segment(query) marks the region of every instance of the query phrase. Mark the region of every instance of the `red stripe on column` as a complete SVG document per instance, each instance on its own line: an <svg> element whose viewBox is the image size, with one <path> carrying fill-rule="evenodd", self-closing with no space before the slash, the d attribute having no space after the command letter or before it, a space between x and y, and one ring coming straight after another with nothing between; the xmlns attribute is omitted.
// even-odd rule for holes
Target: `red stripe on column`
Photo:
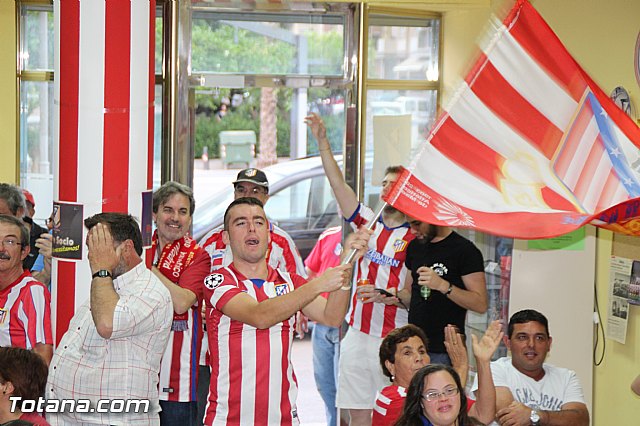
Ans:
<svg viewBox="0 0 640 426"><path fill-rule="evenodd" d="M104 105L105 109L104 122L103 185L102 185L103 211L128 212L129 131L130 107L130 43L131 13L129 0L112 0L106 3L105 28L105 58Z"/></svg>
<svg viewBox="0 0 640 426"><path fill-rule="evenodd" d="M60 103L58 183L59 199L63 201L77 202L78 142L79 53L80 2L73 1L60 2L60 65L59 71ZM57 305L55 318L56 340L56 345L67 330L75 309L75 264L70 262L58 261L57 274L57 291L55 295Z"/></svg>
<svg viewBox="0 0 640 426"><path fill-rule="evenodd" d="M75 263L66 261L58 261L57 267L58 273L57 277L58 281L56 298L57 302L56 315L56 346L68 328L70 321L74 314L75 310L75 284L76 280L75 267Z"/></svg>
<svg viewBox="0 0 640 426"><path fill-rule="evenodd" d="M148 108L148 147L147 170L147 189L152 189L153 184L154 156L154 144L155 136L154 131L155 127L154 118L155 82L155 39L156 19L155 21L156 4L155 0L150 0L149 33L149 85Z"/></svg>
<svg viewBox="0 0 640 426"><path fill-rule="evenodd" d="M59 165L59 194L60 200L76 202L77 192L77 171L78 151L77 147L78 133L78 103L79 81L79 0L60 2L60 70L58 78L60 79L60 109L59 142L60 146Z"/></svg>

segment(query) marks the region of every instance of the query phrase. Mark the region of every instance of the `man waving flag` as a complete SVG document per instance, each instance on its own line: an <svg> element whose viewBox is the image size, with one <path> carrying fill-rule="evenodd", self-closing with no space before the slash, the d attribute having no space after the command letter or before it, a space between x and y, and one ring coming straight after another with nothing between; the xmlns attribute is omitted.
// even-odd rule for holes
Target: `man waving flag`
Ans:
<svg viewBox="0 0 640 426"><path fill-rule="evenodd" d="M496 20L495 30L483 47L479 59L419 150L410 168L404 171L385 200L408 215L431 224L474 228L495 234L520 238L542 238L564 234L588 223L629 234L640 235L640 173L631 165L639 159L640 130L591 79L570 55L550 28L527 0L519 0L502 23Z"/></svg>

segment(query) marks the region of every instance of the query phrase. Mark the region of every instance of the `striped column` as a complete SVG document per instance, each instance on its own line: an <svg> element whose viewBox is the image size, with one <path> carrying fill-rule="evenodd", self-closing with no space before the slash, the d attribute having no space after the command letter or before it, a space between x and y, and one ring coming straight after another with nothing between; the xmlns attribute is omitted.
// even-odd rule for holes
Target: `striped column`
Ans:
<svg viewBox="0 0 640 426"><path fill-rule="evenodd" d="M142 211L141 193L152 187L155 20L155 0L54 0L55 29L55 116L57 125L54 144L54 200L83 204L85 217L102 212L128 212L140 219ZM54 260L52 276L52 312L57 342L62 337L77 307L88 299L90 287L90 271L84 246L82 262Z"/></svg>

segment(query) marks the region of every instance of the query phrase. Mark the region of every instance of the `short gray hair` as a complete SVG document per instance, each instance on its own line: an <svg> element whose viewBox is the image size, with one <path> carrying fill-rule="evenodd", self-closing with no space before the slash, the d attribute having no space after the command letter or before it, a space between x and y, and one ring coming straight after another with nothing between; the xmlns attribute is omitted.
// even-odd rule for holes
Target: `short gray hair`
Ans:
<svg viewBox="0 0 640 426"><path fill-rule="evenodd" d="M14 216L17 216L19 208L26 209L25 200L21 190L16 186L11 184L5 183L0 183L0 199L3 199Z"/></svg>
<svg viewBox="0 0 640 426"><path fill-rule="evenodd" d="M165 183L157 190L153 194L153 213L157 213L160 206L175 194L181 194L188 198L190 206L189 214L192 216L194 214L195 206L195 201L192 189L186 185L173 181L169 181Z"/></svg>

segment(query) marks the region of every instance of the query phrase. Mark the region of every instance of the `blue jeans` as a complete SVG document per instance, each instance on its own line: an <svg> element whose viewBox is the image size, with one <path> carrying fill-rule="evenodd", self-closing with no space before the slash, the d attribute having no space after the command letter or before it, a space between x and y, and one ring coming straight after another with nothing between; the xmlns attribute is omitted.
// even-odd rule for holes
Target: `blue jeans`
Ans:
<svg viewBox="0 0 640 426"><path fill-rule="evenodd" d="M338 425L338 418L336 404L336 387L338 370L339 350L339 345L340 339L339 332L339 328L330 327L316 323L313 330L312 335L313 360L314 374L317 389L324 401L328 426L334 426Z"/></svg>
<svg viewBox="0 0 640 426"><path fill-rule="evenodd" d="M451 366L451 361L447 353L440 353L428 352L428 354L430 358L430 363L433 364L442 364L446 365Z"/></svg>
<svg viewBox="0 0 640 426"><path fill-rule="evenodd" d="M162 409L160 413L160 424L163 426L178 426L195 425L196 423L197 409L197 404L195 401L191 402L186 402L164 401L160 400L160 405Z"/></svg>

